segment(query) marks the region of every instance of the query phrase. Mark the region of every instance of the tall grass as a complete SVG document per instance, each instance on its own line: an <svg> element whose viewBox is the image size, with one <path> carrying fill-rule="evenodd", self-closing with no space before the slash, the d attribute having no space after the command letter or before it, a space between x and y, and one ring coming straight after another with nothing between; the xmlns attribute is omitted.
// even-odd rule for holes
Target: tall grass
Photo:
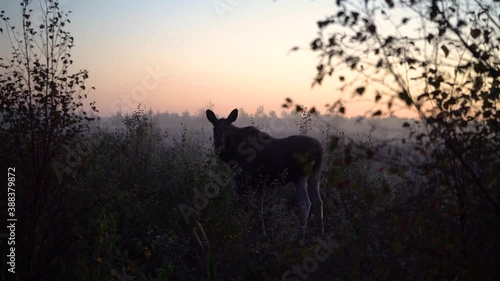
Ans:
<svg viewBox="0 0 500 281"><path fill-rule="evenodd" d="M312 255L318 246L317 239L322 238L317 224L311 219L306 243L301 245L297 218L292 209L295 190L293 185L266 189L264 211L267 236L263 235L257 213L257 197L254 189L238 194L229 167L217 159L210 148L210 133L183 125L167 131L160 129L151 114L140 110L124 118L122 127L115 130L99 130L94 133L92 151L80 176L65 202L64 217L67 224L66 239L74 241L71 255L62 249L53 262L54 268L75 268L54 275L54 280L105 280L133 278L140 280L246 280L281 280L282 273L293 268ZM443 190L431 194L426 176L408 162L414 154L407 146L377 141L369 137L349 137L326 126L318 132L325 148L325 162L322 173L321 190L324 203L326 236L332 237L339 246L312 272L308 273L308 280L362 280L366 279L391 280L403 277L417 280L458 276L462 271L475 272L470 266L456 267L462 259L460 229L453 212L442 208L452 208L453 204L441 204L448 194ZM296 123L298 130L311 129L309 116ZM195 211L186 218L180 205L192 207ZM204 188L215 185L219 190L208 197ZM498 220L488 219L490 230L498 226ZM489 245L498 245L492 236ZM196 203L202 193L206 198Z"/></svg>

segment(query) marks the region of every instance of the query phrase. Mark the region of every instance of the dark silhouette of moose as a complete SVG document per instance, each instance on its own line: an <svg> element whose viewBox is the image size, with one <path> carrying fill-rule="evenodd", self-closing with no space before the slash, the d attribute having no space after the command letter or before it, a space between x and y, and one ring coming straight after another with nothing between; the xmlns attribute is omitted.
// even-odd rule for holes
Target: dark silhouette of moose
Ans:
<svg viewBox="0 0 500 281"><path fill-rule="evenodd" d="M234 109L227 118L218 119L212 110L206 110L207 119L213 124L214 140L214 149L221 159L229 165L236 174L235 178L238 184L238 175L245 173L250 176L254 183L258 181L262 184L262 179L266 179L268 183L274 180L280 180L284 184L290 182L294 182L297 192L297 197L300 208L299 220L303 231L302 233L304 238L309 215L314 213L320 220L322 232L324 234L323 219L323 203L320 195L319 184L323 153L322 145L317 139L302 135L296 135L280 139L274 137L251 126L241 128L231 125L238 117L238 110ZM259 193L262 197L262 185L258 184ZM265 234L264 223L262 228Z"/></svg>

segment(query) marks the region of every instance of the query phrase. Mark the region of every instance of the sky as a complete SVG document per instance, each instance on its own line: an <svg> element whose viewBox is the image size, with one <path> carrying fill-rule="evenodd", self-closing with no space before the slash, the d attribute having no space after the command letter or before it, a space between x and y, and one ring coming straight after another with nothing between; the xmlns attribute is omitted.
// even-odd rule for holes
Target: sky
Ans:
<svg viewBox="0 0 500 281"><path fill-rule="evenodd" d="M61 0L60 9L73 12L70 16L71 23L67 28L75 38L75 46L72 52L74 70L88 69L90 76L86 84L88 89L93 86L97 89L91 92L89 98L96 101L101 116L110 116L118 111L131 112L140 104L157 112L188 112L192 114L212 103L218 115L226 115L234 108L242 108L253 113L257 107L263 106L266 112L273 110L281 112L281 105L287 97L310 108L314 106L324 112L324 105L339 98L337 79L329 78L319 87L310 88L316 69L317 55L307 49L318 31L316 22L335 12L334 1L330 0L188 0L156 0L142 1L120 0ZM0 10L5 10L14 24L19 26L19 1L0 1ZM368 103L347 107L347 116L362 115L368 108ZM9 52L9 43L0 35L0 54L3 58ZM288 53L293 46L304 47L301 51ZM33 0L33 9L37 8L38 0Z"/></svg>

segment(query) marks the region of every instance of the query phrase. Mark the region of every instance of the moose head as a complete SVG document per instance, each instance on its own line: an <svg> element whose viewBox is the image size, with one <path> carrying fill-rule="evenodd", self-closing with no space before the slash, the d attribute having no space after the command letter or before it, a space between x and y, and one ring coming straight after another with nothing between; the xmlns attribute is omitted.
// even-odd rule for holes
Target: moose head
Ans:
<svg viewBox="0 0 500 281"><path fill-rule="evenodd" d="M230 128L232 123L237 120L238 113L237 109L232 110L230 114L229 114L227 118L222 118L218 119L215 114L212 110L208 109L206 112L207 119L213 124L214 146L216 152L221 153L224 149L229 137Z"/></svg>

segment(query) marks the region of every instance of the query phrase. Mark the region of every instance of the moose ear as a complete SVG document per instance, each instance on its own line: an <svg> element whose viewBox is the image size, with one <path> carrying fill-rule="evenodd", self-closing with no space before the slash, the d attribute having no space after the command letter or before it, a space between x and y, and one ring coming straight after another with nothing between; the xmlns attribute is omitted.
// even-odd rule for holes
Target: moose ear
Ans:
<svg viewBox="0 0 500 281"><path fill-rule="evenodd" d="M218 120L216 116L215 117L215 113L211 110L210 109L206 110L206 116L209 121L213 124Z"/></svg>
<svg viewBox="0 0 500 281"><path fill-rule="evenodd" d="M234 109L229 115L227 119L227 121L230 123L234 123L232 122L236 121L238 114L238 110L236 109Z"/></svg>

